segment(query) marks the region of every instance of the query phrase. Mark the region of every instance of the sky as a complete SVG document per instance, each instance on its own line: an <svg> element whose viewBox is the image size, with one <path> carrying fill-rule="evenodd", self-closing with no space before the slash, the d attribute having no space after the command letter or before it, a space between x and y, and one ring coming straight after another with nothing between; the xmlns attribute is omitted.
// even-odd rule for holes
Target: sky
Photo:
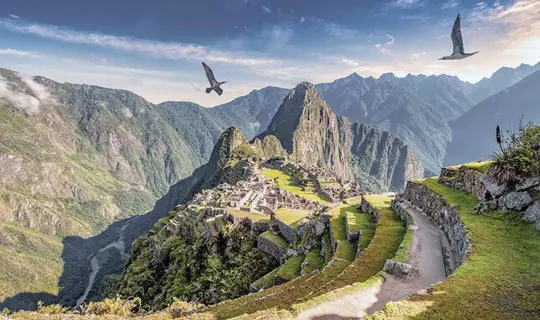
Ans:
<svg viewBox="0 0 540 320"><path fill-rule="evenodd" d="M522 63L535 64L540 60L540 0L477 1L463 0L154 0L100 0L84 1L62 0L0 0L0 66L30 75L41 75L60 82L83 83L130 90L155 103L166 101L191 101L210 108L266 86L293 87L302 80L314 83L331 82L355 72L362 76L378 76L389 71L400 77L409 74L453 74L465 81L475 82L490 75L502 66L516 67ZM466 52L481 51L476 56L457 61L440 61L436 59L452 53L451 28L457 13L461 14L462 32ZM204 93L208 84L200 61L210 64L218 81L226 81L223 96Z"/></svg>

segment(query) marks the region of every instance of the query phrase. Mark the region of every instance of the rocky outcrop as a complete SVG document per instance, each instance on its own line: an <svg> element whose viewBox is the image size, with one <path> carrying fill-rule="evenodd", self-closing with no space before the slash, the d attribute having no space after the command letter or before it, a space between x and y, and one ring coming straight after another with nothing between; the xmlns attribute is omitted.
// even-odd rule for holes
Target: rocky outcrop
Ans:
<svg viewBox="0 0 540 320"><path fill-rule="evenodd" d="M448 204L443 197L435 193L425 186L415 182L409 181L403 194L399 196L398 200L403 199L409 201L414 206L422 210L438 227L444 231L448 238L451 247L456 268L460 266L466 259L466 255L470 248L470 243L467 237L467 233L464 225L461 219L460 214L456 205Z"/></svg>
<svg viewBox="0 0 540 320"><path fill-rule="evenodd" d="M475 170L462 166L457 169L449 168L442 168L438 181L439 183L447 185L453 188L463 190L468 192L475 196L477 199L482 200L486 198L486 192L488 192L485 185L482 181L483 174Z"/></svg>
<svg viewBox="0 0 540 320"><path fill-rule="evenodd" d="M374 191L403 190L406 180L419 178L423 176L423 168L419 163L414 151L403 142L387 132L381 131L368 126L349 122L346 118L336 116L316 91L312 84L304 82L299 85L286 96L268 128L258 139L271 135L277 137L286 151L290 154L292 159L310 165L318 166L331 171L337 175L348 180L355 178L362 188Z"/></svg>
<svg viewBox="0 0 540 320"><path fill-rule="evenodd" d="M255 149L258 154L264 158L268 159L277 158L285 158L288 156L287 152L282 146L280 142L276 137L272 135L268 135L261 140L256 138L252 143L253 148Z"/></svg>

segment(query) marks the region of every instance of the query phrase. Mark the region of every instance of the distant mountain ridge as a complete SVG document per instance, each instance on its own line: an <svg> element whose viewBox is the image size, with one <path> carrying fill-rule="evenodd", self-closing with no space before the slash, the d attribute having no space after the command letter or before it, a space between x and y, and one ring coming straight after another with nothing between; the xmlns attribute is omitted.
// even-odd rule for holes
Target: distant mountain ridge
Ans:
<svg viewBox="0 0 540 320"><path fill-rule="evenodd" d="M498 124L501 128L503 133L512 126L517 125L523 115L523 122L532 122L540 125L540 69L512 86L484 100L458 119L450 123L453 132L452 141L449 145L447 155L444 161L445 165L454 165L477 160L487 160L497 148L495 137L495 129Z"/></svg>

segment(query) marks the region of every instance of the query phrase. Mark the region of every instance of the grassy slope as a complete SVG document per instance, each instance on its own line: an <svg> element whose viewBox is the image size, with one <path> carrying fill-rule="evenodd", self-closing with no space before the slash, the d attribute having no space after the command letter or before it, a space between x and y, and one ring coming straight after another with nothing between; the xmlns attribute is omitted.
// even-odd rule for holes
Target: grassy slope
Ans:
<svg viewBox="0 0 540 320"><path fill-rule="evenodd" d="M335 255L336 257L350 261L353 261L356 257L357 244L348 243L346 236L346 228L345 217L347 212L352 210L356 210L355 206L345 205L346 204L336 207L329 211L332 217L330 223L331 221L331 232L334 240L337 244Z"/></svg>
<svg viewBox="0 0 540 320"><path fill-rule="evenodd" d="M493 165L493 161L479 161L477 162L473 162L461 165L448 167L454 169L457 169L462 166L464 167L475 170L482 173L487 173L492 166Z"/></svg>
<svg viewBox="0 0 540 320"><path fill-rule="evenodd" d="M279 208L275 213L277 218L288 224L293 226L302 220L308 215L312 212L305 210L304 210L285 208Z"/></svg>
<svg viewBox="0 0 540 320"><path fill-rule="evenodd" d="M291 177L285 173L281 171L274 169L265 169L260 170L266 179L272 180L277 178L277 185L278 187L297 195L301 196L309 200L313 201L317 201L323 203L329 203L325 199L321 197L308 188L304 192L302 188L293 183Z"/></svg>
<svg viewBox="0 0 540 320"><path fill-rule="evenodd" d="M308 300L313 297L351 284L365 281L379 272L382 268L386 260L392 258L396 253L405 233L405 229L403 223L389 207L390 197L372 196L366 196L366 200L370 201L375 207L381 211L378 224L373 237L368 247L362 252L361 256L348 266L343 273L338 276L330 283L316 290L309 296L303 299Z"/></svg>
<svg viewBox="0 0 540 320"><path fill-rule="evenodd" d="M300 276L301 270L301 265L304 260L305 256L303 255L299 255L297 256L293 256L288 259L281 267L278 271L276 275L276 277L278 277L287 280L291 280L299 276Z"/></svg>
<svg viewBox="0 0 540 320"><path fill-rule="evenodd" d="M475 214L473 209L478 201L472 195L437 183L435 179L426 179L422 183L446 199L448 203L457 204L472 244L472 250L469 254L465 263L444 283L434 286L430 294L415 295L410 299L390 304L382 311L368 318L370 319L402 319L406 318L423 319L540 319L540 253L540 235L532 225L519 221L503 221L500 214L481 216Z"/></svg>
<svg viewBox="0 0 540 320"><path fill-rule="evenodd" d="M251 213L247 211L234 209L235 208L228 208L229 212L236 217L246 217L252 220L253 221L259 221L264 220L269 221L269 216L267 216L260 214Z"/></svg>

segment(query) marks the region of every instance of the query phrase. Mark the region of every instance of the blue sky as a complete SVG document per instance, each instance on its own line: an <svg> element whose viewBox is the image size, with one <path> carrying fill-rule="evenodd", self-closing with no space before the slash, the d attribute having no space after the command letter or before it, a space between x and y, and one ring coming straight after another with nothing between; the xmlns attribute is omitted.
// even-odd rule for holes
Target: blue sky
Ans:
<svg viewBox="0 0 540 320"><path fill-rule="evenodd" d="M84 1L62 0L35 0L2 0L0 11L0 66L33 75L42 75L61 82L85 83L134 91L152 102L171 100L188 100L207 106L213 106L268 85L291 87L300 81L329 82L356 72L363 76L376 76L389 71L401 77L407 74L451 74L474 83L502 66L516 66L522 63L536 63L540 58L540 0L485 1L433 0L200 0L193 1L161 0L102 0ZM437 61L439 57L452 53L450 30L457 13L462 14L462 27L466 51L481 51L478 55L462 61ZM204 61L212 67L218 80L227 81L224 96L203 93L207 84L200 61Z"/></svg>

